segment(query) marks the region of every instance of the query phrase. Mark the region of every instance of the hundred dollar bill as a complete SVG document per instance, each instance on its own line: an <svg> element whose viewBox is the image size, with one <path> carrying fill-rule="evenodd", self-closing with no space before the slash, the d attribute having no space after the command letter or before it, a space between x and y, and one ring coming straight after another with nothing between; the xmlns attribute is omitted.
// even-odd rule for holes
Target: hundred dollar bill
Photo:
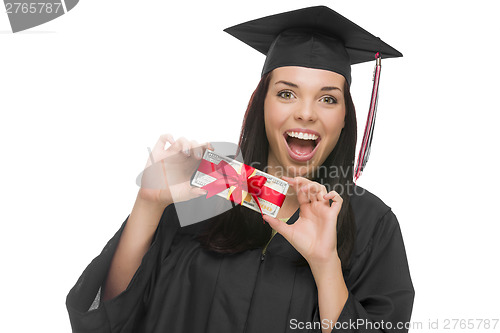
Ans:
<svg viewBox="0 0 500 333"><path fill-rule="evenodd" d="M286 196L288 190L289 184L285 181L256 169L255 170L255 174L251 176L264 176L267 180L264 186L276 191ZM206 150L204 154L203 159L216 165L217 165L222 161L229 163L239 174L243 163L227 157L219 155L211 150ZM217 179L198 170L197 170L192 178L191 183L192 186L203 187ZM281 207L277 205L259 197L258 200L264 214L276 217ZM252 195L243 190L243 198L242 205L260 213L259 208ZM217 194L219 196L229 200L230 193L236 188L232 186Z"/></svg>

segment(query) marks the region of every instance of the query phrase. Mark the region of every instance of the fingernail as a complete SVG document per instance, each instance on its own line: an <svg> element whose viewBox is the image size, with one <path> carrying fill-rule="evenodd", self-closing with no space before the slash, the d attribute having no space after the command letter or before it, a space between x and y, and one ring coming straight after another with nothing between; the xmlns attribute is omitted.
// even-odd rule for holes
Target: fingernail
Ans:
<svg viewBox="0 0 500 333"><path fill-rule="evenodd" d="M199 152L197 152L196 156L199 158L201 158L201 153Z"/></svg>
<svg viewBox="0 0 500 333"><path fill-rule="evenodd" d="M190 149L185 149L184 152L188 157L190 155L189 150Z"/></svg>

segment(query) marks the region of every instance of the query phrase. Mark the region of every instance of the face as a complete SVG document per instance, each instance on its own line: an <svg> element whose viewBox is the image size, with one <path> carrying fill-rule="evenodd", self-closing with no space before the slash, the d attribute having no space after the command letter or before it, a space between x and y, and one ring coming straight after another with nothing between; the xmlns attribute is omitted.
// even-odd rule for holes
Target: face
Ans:
<svg viewBox="0 0 500 333"><path fill-rule="evenodd" d="M268 173L276 175L300 176L310 178L314 169L321 165L332 151L337 143L344 125L345 113L344 88L345 78L341 75L330 71L293 66L278 68L272 71L269 86L264 105L264 113L266 134L269 142Z"/></svg>

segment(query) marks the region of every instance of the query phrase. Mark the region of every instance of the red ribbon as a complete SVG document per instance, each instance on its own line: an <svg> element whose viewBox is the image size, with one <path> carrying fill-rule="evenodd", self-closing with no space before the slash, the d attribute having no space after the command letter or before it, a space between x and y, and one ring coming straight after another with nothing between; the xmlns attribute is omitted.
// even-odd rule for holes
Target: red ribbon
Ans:
<svg viewBox="0 0 500 333"><path fill-rule="evenodd" d="M237 173L235 169L228 163L222 160L217 165L202 158L198 171L199 171L217 179L201 188L207 190L207 198L217 194L232 186L236 186L230 195L229 200L241 204L243 199L242 195L242 191L248 192L254 199L257 204L262 215L263 213L258 198L259 197L280 207L285 199L285 195L274 190L264 186L267 180L264 176L251 176L256 169L242 163L241 173Z"/></svg>

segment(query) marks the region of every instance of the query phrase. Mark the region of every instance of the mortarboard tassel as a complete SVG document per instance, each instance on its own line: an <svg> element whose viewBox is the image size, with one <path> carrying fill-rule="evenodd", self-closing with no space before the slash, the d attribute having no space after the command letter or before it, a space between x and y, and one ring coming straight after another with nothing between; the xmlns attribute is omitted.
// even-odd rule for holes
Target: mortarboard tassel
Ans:
<svg viewBox="0 0 500 333"><path fill-rule="evenodd" d="M371 144L373 136L378 98L379 85L381 66L381 57L378 52L375 56L376 62L373 79L373 85L370 104L368 115L362 142L358 155L358 160L357 160L354 178L354 182L356 182L360 176L365 167L369 157Z"/></svg>

